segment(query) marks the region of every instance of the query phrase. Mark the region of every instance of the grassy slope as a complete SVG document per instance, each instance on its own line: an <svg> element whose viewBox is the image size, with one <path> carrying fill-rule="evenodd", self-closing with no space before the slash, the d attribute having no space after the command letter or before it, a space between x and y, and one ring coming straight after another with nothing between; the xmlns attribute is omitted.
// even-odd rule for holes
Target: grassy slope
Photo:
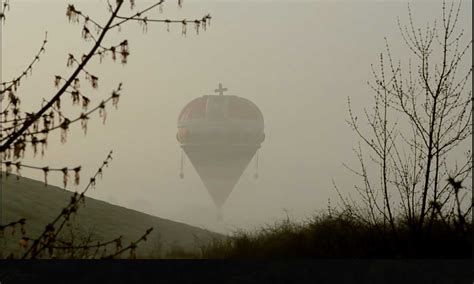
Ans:
<svg viewBox="0 0 474 284"><path fill-rule="evenodd" d="M162 243L161 255L172 248L181 247L185 249L195 248L197 244L207 241L214 237L221 238L219 234L188 225L160 218L91 198L86 198L85 205L80 207L75 223L81 227L84 232L93 232L97 239L106 240L111 240L123 234L123 244L125 245L143 235L147 228L151 227L155 228L147 241L140 244L137 251L139 256L146 257L152 254L156 257L159 253L157 244ZM3 222L15 221L21 218L27 218L27 235L33 237L38 235L43 230L45 225L56 217L62 208L69 202L72 192L53 186L45 186L43 182L21 177L18 181L15 175L5 179L5 175L1 180ZM4 240L0 240L0 247L6 247L5 251L18 247L20 233L13 236L7 234Z"/></svg>

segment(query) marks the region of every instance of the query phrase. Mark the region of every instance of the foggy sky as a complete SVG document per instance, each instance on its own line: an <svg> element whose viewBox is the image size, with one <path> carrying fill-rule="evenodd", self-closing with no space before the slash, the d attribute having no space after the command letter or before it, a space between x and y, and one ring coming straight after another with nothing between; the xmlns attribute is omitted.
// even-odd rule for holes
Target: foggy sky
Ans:
<svg viewBox="0 0 474 284"><path fill-rule="evenodd" d="M125 66L106 57L101 65L96 58L86 69L99 77L99 90L92 90L83 79L83 90L94 106L109 95L119 82L124 83L118 109L107 106L107 120L104 126L97 114L89 121L87 137L83 135L79 124L72 126L66 144L60 144L59 133L51 134L45 157L32 158L31 150L23 164L57 167L83 165L81 187L95 171L110 150L114 151L114 159L95 189L89 192L89 196L165 218L219 231L254 227L272 222L285 216L285 210L296 219L302 219L327 208L328 197L335 206L339 199L332 183L332 178L343 192L356 196L352 186L361 182L341 164L357 165L352 150L358 140L347 124L347 96L351 97L355 110L361 112L363 106L369 105L373 94L366 83L371 77L370 64L377 64L386 36L396 57L405 61L409 56L403 44L396 24L397 16L407 23L406 1L311 1L307 3L259 1L229 1L225 3L185 0L181 10L173 0L166 4L162 16L156 11L151 14L155 17L175 19L195 19L211 13L211 26L197 35L190 24L186 38L181 36L181 25L172 25L169 34L164 24L150 24L145 34L137 22L130 23L119 32L113 31L106 39L106 47L128 38L130 46L129 62ZM197 97L212 94L219 82L230 90L225 94L244 97L254 102L264 114L266 138L260 150L259 180L254 180L254 160L250 164L224 206L224 224L216 223L214 204L189 161L185 165L185 180L179 179L180 147L175 137L178 114L187 102ZM87 52L92 43L81 40L81 25L69 24L65 14L67 1L12 1L2 36L2 56L3 80L8 80L24 69L40 46L46 30L49 42L31 77L23 82L19 93L24 111L35 111L43 98L51 98L55 91L53 80L55 74L67 75L73 71L66 67L67 53L73 53L78 57ZM417 1L411 6L417 23L423 24L441 16L440 1ZM69 1L89 15L104 22L107 15L106 1ZM459 26L472 35L471 1L464 1ZM65 98L62 104L70 113L79 114L81 110L77 107L71 108L71 99ZM61 173L50 173L49 182L61 186ZM42 179L42 173L24 169L23 176ZM127 6L122 15L132 14ZM137 0L137 8L143 7L143 1Z"/></svg>

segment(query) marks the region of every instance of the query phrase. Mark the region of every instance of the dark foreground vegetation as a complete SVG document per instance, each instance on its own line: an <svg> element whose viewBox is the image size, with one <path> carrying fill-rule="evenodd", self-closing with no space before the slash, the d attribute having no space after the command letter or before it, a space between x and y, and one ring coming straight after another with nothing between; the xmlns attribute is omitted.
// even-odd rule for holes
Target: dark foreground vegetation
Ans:
<svg viewBox="0 0 474 284"><path fill-rule="evenodd" d="M263 227L253 232L239 231L227 239L216 240L207 246L202 248L202 258L211 258L240 259L277 258L414 258L472 258L472 223L467 223L462 231L454 222L448 224L440 220L433 222L431 233L422 237L415 237L403 222L397 222L397 236L392 235L390 230L383 230L383 223L376 226L367 224L347 214L332 215L324 214L301 223L292 221L288 218L273 225Z"/></svg>

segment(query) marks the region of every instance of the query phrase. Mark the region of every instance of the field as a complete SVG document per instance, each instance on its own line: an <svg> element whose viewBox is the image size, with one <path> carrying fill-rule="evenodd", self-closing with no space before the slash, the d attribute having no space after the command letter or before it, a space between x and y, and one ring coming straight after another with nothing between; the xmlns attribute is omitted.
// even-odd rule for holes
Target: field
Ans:
<svg viewBox="0 0 474 284"><path fill-rule="evenodd" d="M173 253L188 251L199 253L199 246L214 238L222 238L219 234L185 224L145 214L137 211L114 205L98 200L86 197L85 204L79 208L78 214L70 227L65 229L62 237L69 238L71 231L77 239L90 237L94 242L112 240L123 235L123 245L126 245L142 236L148 228L153 227L153 231L147 241L140 243L137 249L137 257L144 258L150 257L155 258L166 257ZM26 218L26 236L34 237L41 233L47 224L57 216L62 208L69 202L72 192L50 185L46 186L43 182L12 175L6 179L4 175L1 180L2 206L3 222L7 223L22 218ZM8 252L18 250L21 235L18 229L13 236L9 230L5 233L3 241L0 238L1 252Z"/></svg>

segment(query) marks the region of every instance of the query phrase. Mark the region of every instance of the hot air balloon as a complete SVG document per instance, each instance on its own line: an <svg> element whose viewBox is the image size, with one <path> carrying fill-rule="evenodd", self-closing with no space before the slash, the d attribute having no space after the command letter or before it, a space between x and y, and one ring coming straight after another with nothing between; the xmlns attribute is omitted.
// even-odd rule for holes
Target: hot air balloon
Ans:
<svg viewBox="0 0 474 284"><path fill-rule="evenodd" d="M203 182L217 209L218 220L222 220L222 208L242 174L265 140L263 115L257 106L248 99L232 95L223 95L223 91L228 90L219 83L219 89L214 90L220 95L206 95L192 100L184 107L179 116L178 123L177 139L186 155ZM180 176L184 178L181 171Z"/></svg>

